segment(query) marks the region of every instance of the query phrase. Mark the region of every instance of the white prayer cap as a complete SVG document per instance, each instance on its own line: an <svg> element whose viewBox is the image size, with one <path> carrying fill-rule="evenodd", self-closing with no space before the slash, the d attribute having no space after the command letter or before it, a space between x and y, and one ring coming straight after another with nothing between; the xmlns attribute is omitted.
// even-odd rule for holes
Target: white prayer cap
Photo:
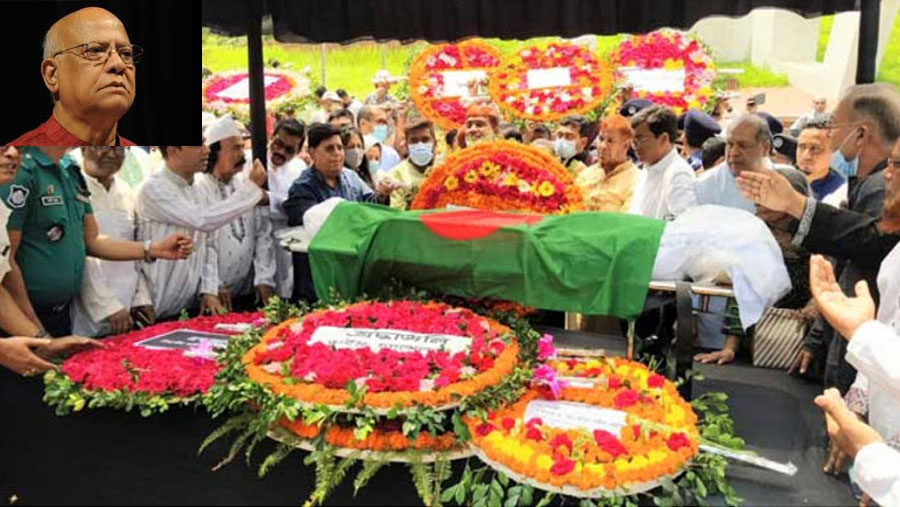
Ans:
<svg viewBox="0 0 900 507"><path fill-rule="evenodd" d="M211 113L203 111L202 114L202 128L204 129L216 121L216 116Z"/></svg>
<svg viewBox="0 0 900 507"><path fill-rule="evenodd" d="M383 82L393 82L397 80L391 75L389 71L383 69L378 71L377 71L373 78L372 82L376 84Z"/></svg>
<svg viewBox="0 0 900 507"><path fill-rule="evenodd" d="M205 136L207 146L211 145L224 139L231 137L236 137L241 138L241 132L237 125L237 123L229 114L220 118L214 122L207 128Z"/></svg>
<svg viewBox="0 0 900 507"><path fill-rule="evenodd" d="M329 91L324 94L322 98L324 100L329 100L337 102L341 102L341 100L337 93L332 91Z"/></svg>
<svg viewBox="0 0 900 507"><path fill-rule="evenodd" d="M381 144L374 136L370 135L364 135L363 138L364 149L367 150L371 148L373 146L377 144Z"/></svg>

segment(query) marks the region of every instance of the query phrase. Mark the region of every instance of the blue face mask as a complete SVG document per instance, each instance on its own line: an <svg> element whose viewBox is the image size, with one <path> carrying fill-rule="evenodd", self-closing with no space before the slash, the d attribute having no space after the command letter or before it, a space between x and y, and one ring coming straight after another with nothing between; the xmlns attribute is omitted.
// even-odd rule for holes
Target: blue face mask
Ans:
<svg viewBox="0 0 900 507"><path fill-rule="evenodd" d="M576 144L572 141L561 138L555 140L554 146L554 150L556 154L561 160L565 162L576 154Z"/></svg>
<svg viewBox="0 0 900 507"><path fill-rule="evenodd" d="M387 139L389 135L389 127L386 125L379 124L374 127L372 134L375 139L380 143L384 143Z"/></svg>
<svg viewBox="0 0 900 507"><path fill-rule="evenodd" d="M414 143L409 146L409 157L411 162L418 167L424 167L431 163L434 154L433 151L433 145L430 143Z"/></svg>
<svg viewBox="0 0 900 507"><path fill-rule="evenodd" d="M840 149L852 135L857 135L858 129L850 133L833 153L830 163L830 167L837 171L845 177L848 178L857 174L859 161L859 153L851 160L847 160Z"/></svg>
<svg viewBox="0 0 900 507"><path fill-rule="evenodd" d="M376 159L372 159L368 160L368 166L370 173L374 175L374 173L378 171L380 167L380 161Z"/></svg>

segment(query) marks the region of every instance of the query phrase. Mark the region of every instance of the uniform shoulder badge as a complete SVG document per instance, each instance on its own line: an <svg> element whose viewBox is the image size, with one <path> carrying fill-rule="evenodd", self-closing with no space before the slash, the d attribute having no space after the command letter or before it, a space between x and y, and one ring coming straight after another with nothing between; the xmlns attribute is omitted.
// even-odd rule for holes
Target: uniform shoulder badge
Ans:
<svg viewBox="0 0 900 507"><path fill-rule="evenodd" d="M24 207L27 201L30 191L29 189L23 186L14 184L10 188L10 192L6 202L12 209L20 209Z"/></svg>

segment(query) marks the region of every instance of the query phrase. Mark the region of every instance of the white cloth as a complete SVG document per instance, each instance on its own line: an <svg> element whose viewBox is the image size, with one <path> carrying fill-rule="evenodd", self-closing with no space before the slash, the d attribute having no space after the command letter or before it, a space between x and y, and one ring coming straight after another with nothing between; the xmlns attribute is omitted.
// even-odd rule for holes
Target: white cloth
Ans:
<svg viewBox="0 0 900 507"><path fill-rule="evenodd" d="M738 302L741 322L745 330L761 318L763 312L790 291L791 283L779 245L765 223L754 215L740 209L711 205L692 207L666 226L661 237L652 275L654 280L679 280L690 279L698 283L710 283L722 273L727 273L732 281L735 298Z"/></svg>
<svg viewBox="0 0 900 507"><path fill-rule="evenodd" d="M885 507L900 507L900 452L881 442L877 442L866 445L857 453L851 472L851 478L879 505Z"/></svg>
<svg viewBox="0 0 900 507"><path fill-rule="evenodd" d="M867 376L870 389L876 385L893 398L894 402L900 404L900 367L900 338L897 327L893 328L881 322L874 320L866 323L859 327L848 344L846 355L847 361L856 368L858 372Z"/></svg>
<svg viewBox="0 0 900 507"><path fill-rule="evenodd" d="M9 258L10 242L7 229L7 224L11 211L1 200L0 203L0 283L10 270Z"/></svg>
<svg viewBox="0 0 900 507"><path fill-rule="evenodd" d="M232 295L239 296L251 294L254 287L265 284L275 289L275 274L276 270L274 245L268 207L255 206L216 231L216 244L218 255L218 275L221 284L226 286ZM240 174L227 183L220 182L211 174L195 175L197 188L203 191L208 202L227 199L235 194L239 185L246 183Z"/></svg>
<svg viewBox="0 0 900 507"><path fill-rule="evenodd" d="M398 165L402 160L402 159L394 148L390 146L382 144L381 147L381 157L378 172L386 172Z"/></svg>
<svg viewBox="0 0 900 507"><path fill-rule="evenodd" d="M175 232L181 232L192 237L195 251L188 259L177 261L160 260L151 264L144 263L142 267L150 282L151 292L157 315L162 318L176 315L184 308L194 307L199 294L217 294L220 283L218 276L218 254L215 242L210 239L215 231L254 207L262 196L262 191L249 181L242 181L233 195L226 200L206 201L198 188L167 168L150 176L139 191L137 205L139 240L160 240Z"/></svg>
<svg viewBox="0 0 900 507"><path fill-rule="evenodd" d="M354 120L354 124L357 124L358 112L364 106L361 102L354 98L351 102L349 106L345 107L353 114Z"/></svg>
<svg viewBox="0 0 900 507"><path fill-rule="evenodd" d="M107 261L87 256L81 290L71 308L73 333L92 337L103 336L112 332L107 318L119 311L152 304L147 281L141 270L140 262L130 261ZM98 223L99 233L114 239L126 241L136 241L135 192L123 181L115 177L108 191L96 178L84 174L95 219Z"/></svg>
<svg viewBox="0 0 900 507"><path fill-rule="evenodd" d="M858 361L862 367L858 367L857 377L847 394L848 402L852 409L859 410L857 403L861 399L867 408L868 422L893 448L900 448L900 398L896 392L898 386L891 379L896 378L897 365L900 364L900 357L891 355L891 349L877 347L873 350L865 350L867 342L878 343L889 341L885 336L888 328L895 334L893 341L898 339L897 335L900 331L900 260L900 246L898 244L882 262L878 277L878 286L881 299L876 320L885 327L880 331L873 325L864 325L854 336L854 340L864 330L880 334L874 338L866 338L859 344L854 344L853 340L848 344L847 361ZM889 372L881 372L886 366ZM870 378L870 373L879 372ZM850 352L851 346L855 352Z"/></svg>
<svg viewBox="0 0 900 507"><path fill-rule="evenodd" d="M823 197L820 202L830 205L836 208L846 207L844 205L848 200L848 182L844 181L837 189Z"/></svg>
<svg viewBox="0 0 900 507"><path fill-rule="evenodd" d="M654 164L643 168L637 180L629 213L642 215L650 218L671 220L697 204L694 187L695 183L694 172L686 161L680 157L676 149L672 148L670 152Z"/></svg>
<svg viewBox="0 0 900 507"><path fill-rule="evenodd" d="M695 187L696 197L698 205L711 204L741 209L754 214L756 213L756 207L754 203L743 196L738 189L732 172L727 163L723 163L699 175Z"/></svg>

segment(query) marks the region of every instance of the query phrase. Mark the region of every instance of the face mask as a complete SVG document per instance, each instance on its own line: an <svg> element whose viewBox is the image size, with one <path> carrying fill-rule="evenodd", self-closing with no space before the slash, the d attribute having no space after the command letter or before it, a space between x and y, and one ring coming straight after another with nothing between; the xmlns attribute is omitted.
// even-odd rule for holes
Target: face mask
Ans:
<svg viewBox="0 0 900 507"><path fill-rule="evenodd" d="M373 174L380 169L380 161L377 159L371 159L368 162L369 172Z"/></svg>
<svg viewBox="0 0 900 507"><path fill-rule="evenodd" d="M555 140L554 147L554 151L559 158L564 161L568 160L576 154L576 147L574 142L566 139L559 138Z"/></svg>
<svg viewBox="0 0 900 507"><path fill-rule="evenodd" d="M855 131L850 133L833 153L831 158L830 167L834 169L841 174L848 178L857 174L859 161L859 153L851 160L847 160L841 151L841 147L852 135L856 135L858 131Z"/></svg>
<svg viewBox="0 0 900 507"><path fill-rule="evenodd" d="M362 161L362 150L358 148L351 149L345 150L345 161L346 165L352 169L357 169Z"/></svg>
<svg viewBox="0 0 900 507"><path fill-rule="evenodd" d="M389 127L386 125L379 124L374 127L372 134L375 139L380 143L384 143L389 135Z"/></svg>
<svg viewBox="0 0 900 507"><path fill-rule="evenodd" d="M409 157L411 162L418 167L424 167L431 163L433 159L433 145L430 143L416 143L409 146Z"/></svg>

